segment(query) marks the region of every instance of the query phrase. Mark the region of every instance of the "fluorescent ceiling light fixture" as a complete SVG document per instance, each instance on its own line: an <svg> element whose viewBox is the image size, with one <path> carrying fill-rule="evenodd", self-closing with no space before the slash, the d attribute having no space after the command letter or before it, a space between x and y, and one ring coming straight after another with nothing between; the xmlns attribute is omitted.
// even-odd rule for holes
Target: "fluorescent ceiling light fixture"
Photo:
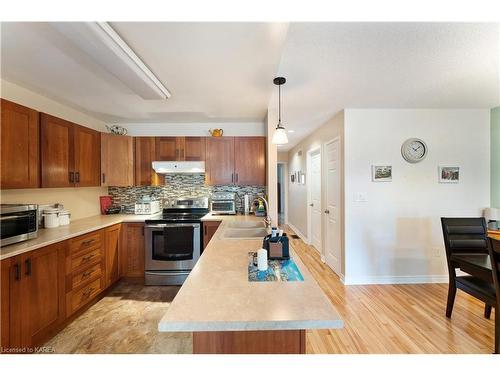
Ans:
<svg viewBox="0 0 500 375"><path fill-rule="evenodd" d="M66 37L102 67L117 78L135 93L144 99L149 100L167 99L171 97L171 94L165 86L117 33L113 29L107 22L54 22L50 24Z"/></svg>

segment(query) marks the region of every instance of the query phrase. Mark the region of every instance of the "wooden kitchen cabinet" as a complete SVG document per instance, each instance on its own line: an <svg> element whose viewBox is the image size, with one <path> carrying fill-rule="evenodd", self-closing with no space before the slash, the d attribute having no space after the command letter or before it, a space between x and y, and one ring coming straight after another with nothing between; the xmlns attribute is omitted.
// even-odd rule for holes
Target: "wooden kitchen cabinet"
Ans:
<svg viewBox="0 0 500 375"><path fill-rule="evenodd" d="M156 137L156 154L155 161L175 161L179 160L180 153L180 149L181 145L179 139L181 137Z"/></svg>
<svg viewBox="0 0 500 375"><path fill-rule="evenodd" d="M221 221L206 221L204 222L203 223L203 249L205 249L208 244L217 230L219 226L221 223Z"/></svg>
<svg viewBox="0 0 500 375"><path fill-rule="evenodd" d="M100 132L94 130L83 126L73 125L74 153L75 186L81 187L98 186L100 185L101 147L100 148L101 136ZM116 150L119 152L122 150Z"/></svg>
<svg viewBox="0 0 500 375"><path fill-rule="evenodd" d="M41 146L41 187L65 187L100 186L100 133L96 131L47 114L41 113L41 128L40 132Z"/></svg>
<svg viewBox="0 0 500 375"><path fill-rule="evenodd" d="M1 348L18 348L22 347L21 324L22 320L21 311L21 267L21 256L17 256L1 260L1 292L0 296L1 300L1 327L0 331L1 335Z"/></svg>
<svg viewBox="0 0 500 375"><path fill-rule="evenodd" d="M66 318L65 309L65 271L64 258L66 242L61 242L22 255L23 272L21 286L21 302L24 317L22 323L24 346L36 346L41 344L54 333Z"/></svg>
<svg viewBox="0 0 500 375"><path fill-rule="evenodd" d="M1 99L1 154L0 158L1 162L0 171L1 169L0 183L1 189L39 188L40 184L39 141L39 113L34 110L3 99Z"/></svg>
<svg viewBox="0 0 500 375"><path fill-rule="evenodd" d="M144 231L144 223L127 223L122 225L122 232L120 238L120 251L119 255L121 272L120 273L122 277L135 278L143 278L145 269L145 254Z"/></svg>
<svg viewBox="0 0 500 375"><path fill-rule="evenodd" d="M118 280L120 276L119 253L119 249L121 230L121 224L117 224L110 227L105 228L104 232L105 246L104 244L105 260L105 287L108 287L113 284Z"/></svg>
<svg viewBox="0 0 500 375"><path fill-rule="evenodd" d="M210 185L229 185L234 184L234 155L235 151L234 146L234 137L208 137L206 141L206 161L205 165L206 171L206 183Z"/></svg>
<svg viewBox="0 0 500 375"><path fill-rule="evenodd" d="M101 186L134 186L134 141L133 137L127 136L121 136L108 133L101 133Z"/></svg>
<svg viewBox="0 0 500 375"><path fill-rule="evenodd" d="M156 161L205 161L205 141L206 137L156 137Z"/></svg>
<svg viewBox="0 0 500 375"><path fill-rule="evenodd" d="M58 187L73 187L75 182L74 176L73 135L73 124L68 121L42 113L41 116L41 133L40 137L41 143L41 186L45 188Z"/></svg>
<svg viewBox="0 0 500 375"><path fill-rule="evenodd" d="M253 185L264 186L266 183L266 137L235 137L235 160L234 164L235 170L235 175L234 182L238 185Z"/></svg>
<svg viewBox="0 0 500 375"><path fill-rule="evenodd" d="M206 137L184 137L184 147L182 152L183 160L188 161L205 161L206 145Z"/></svg>
<svg viewBox="0 0 500 375"><path fill-rule="evenodd" d="M64 298L65 293L64 274L64 262L65 242L61 242L14 257L6 259L1 261L2 273L2 305L1 312L2 334L2 347L11 348L33 347L41 344L57 330L66 318Z"/></svg>
<svg viewBox="0 0 500 375"><path fill-rule="evenodd" d="M152 168L152 162L156 160L156 141L155 137L135 137L135 186L156 186L161 185L161 177Z"/></svg>

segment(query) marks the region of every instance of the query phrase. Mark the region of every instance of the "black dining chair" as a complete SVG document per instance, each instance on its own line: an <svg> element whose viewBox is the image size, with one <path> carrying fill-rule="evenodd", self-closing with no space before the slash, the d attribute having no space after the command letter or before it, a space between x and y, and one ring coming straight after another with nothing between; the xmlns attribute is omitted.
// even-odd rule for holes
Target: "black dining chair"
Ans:
<svg viewBox="0 0 500 375"><path fill-rule="evenodd" d="M497 304L495 288L490 271L485 277L484 273L476 272L475 268L467 261L467 257L476 257L487 263L488 261L489 243L488 242L486 221L483 217L477 218L443 218L441 220L447 259L449 278L449 286L446 313L446 317L451 318L457 288L462 290L480 300L485 302L485 309L484 316L489 320L491 313L491 308ZM468 276L456 276L456 270L458 268L466 272Z"/></svg>
<svg viewBox="0 0 500 375"><path fill-rule="evenodd" d="M492 274L494 282L496 293L495 320L495 353L500 355L500 314L499 310L500 304L500 240L489 238L490 244L489 249L490 259L492 270Z"/></svg>

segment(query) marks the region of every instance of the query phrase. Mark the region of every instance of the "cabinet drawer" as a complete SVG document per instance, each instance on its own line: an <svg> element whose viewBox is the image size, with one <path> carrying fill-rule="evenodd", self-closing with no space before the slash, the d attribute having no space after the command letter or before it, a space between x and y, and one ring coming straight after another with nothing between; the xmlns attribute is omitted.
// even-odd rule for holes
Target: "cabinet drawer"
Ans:
<svg viewBox="0 0 500 375"><path fill-rule="evenodd" d="M97 246L97 245L101 245L101 231L97 231L84 235L80 236L70 240L70 253L73 254L86 249Z"/></svg>
<svg viewBox="0 0 500 375"><path fill-rule="evenodd" d="M94 281L88 285L78 290L69 293L67 299L67 307L70 315L71 314L76 311L90 301L100 293L102 289L101 286L101 278L99 278Z"/></svg>
<svg viewBox="0 0 500 375"><path fill-rule="evenodd" d="M79 268L84 266L89 265L98 261L101 259L101 249L99 246L88 251L76 254L71 256L71 263L70 272L71 272Z"/></svg>
<svg viewBox="0 0 500 375"><path fill-rule="evenodd" d="M82 271L76 273L72 276L71 281L71 287L70 285L71 290L76 289L87 282L96 278L100 278L102 273L101 263L98 263Z"/></svg>

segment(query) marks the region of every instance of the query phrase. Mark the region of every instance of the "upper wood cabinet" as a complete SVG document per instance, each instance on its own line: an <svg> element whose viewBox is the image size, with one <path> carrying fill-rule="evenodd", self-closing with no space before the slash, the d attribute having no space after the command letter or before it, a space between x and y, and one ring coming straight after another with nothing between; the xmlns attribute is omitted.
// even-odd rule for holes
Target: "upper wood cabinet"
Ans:
<svg viewBox="0 0 500 375"><path fill-rule="evenodd" d="M210 185L229 185L234 183L234 137L209 137L206 141L206 161L205 165L206 171L206 183Z"/></svg>
<svg viewBox="0 0 500 375"><path fill-rule="evenodd" d="M75 179L75 185L80 187L95 186L100 186L100 158L101 149L100 147L101 133L89 128L77 125L73 126L74 136L74 157Z"/></svg>
<svg viewBox="0 0 500 375"><path fill-rule="evenodd" d="M156 148L155 153L156 151L155 161L174 161L179 160L180 150L180 142L177 137L156 137Z"/></svg>
<svg viewBox="0 0 500 375"><path fill-rule="evenodd" d="M206 137L184 137L184 145L182 153L183 159L181 160L190 161L205 161L206 149Z"/></svg>
<svg viewBox="0 0 500 375"><path fill-rule="evenodd" d="M40 186L39 145L39 113L34 110L3 99L1 99L1 178L0 183L1 189L36 188Z"/></svg>
<svg viewBox="0 0 500 375"><path fill-rule="evenodd" d="M101 133L101 186L130 186L134 185L134 141L133 137L127 136L122 136L106 133Z"/></svg>
<svg viewBox="0 0 500 375"><path fill-rule="evenodd" d="M49 187L100 186L100 133L96 131L44 113L41 113L41 172L42 176L41 187Z"/></svg>
<svg viewBox="0 0 500 375"><path fill-rule="evenodd" d="M156 154L155 161L205 161L205 137L156 137Z"/></svg>
<svg viewBox="0 0 500 375"><path fill-rule="evenodd" d="M238 185L255 185L264 186L266 183L266 137L235 137L235 183Z"/></svg>
<svg viewBox="0 0 500 375"><path fill-rule="evenodd" d="M266 137L213 137L207 139L206 152L206 182L210 185L255 185L264 186L266 183Z"/></svg>
<svg viewBox="0 0 500 375"><path fill-rule="evenodd" d="M161 178L152 168L152 162L156 160L156 146L155 137L135 137L135 186L156 186L160 185Z"/></svg>

